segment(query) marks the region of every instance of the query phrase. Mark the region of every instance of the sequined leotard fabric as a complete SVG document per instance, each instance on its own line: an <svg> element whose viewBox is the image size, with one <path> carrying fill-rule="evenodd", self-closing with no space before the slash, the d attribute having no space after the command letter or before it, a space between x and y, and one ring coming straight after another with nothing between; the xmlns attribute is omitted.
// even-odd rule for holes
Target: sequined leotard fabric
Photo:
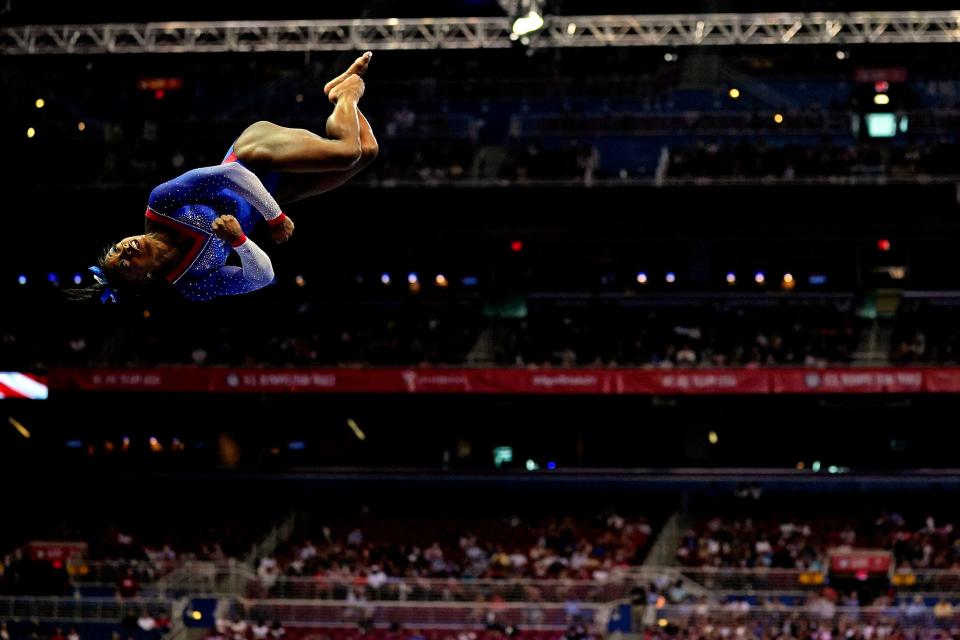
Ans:
<svg viewBox="0 0 960 640"><path fill-rule="evenodd" d="M211 225L218 216L228 214L236 218L245 234L250 234L258 220L275 220L283 215L277 202L258 177L239 162L228 162L218 166L195 169L157 187L150 194L146 217L151 222L192 240L192 245L178 265L167 275L167 279L181 295L191 300L209 300L218 296L242 294L261 288L272 282L274 275L269 257L248 238L240 246L234 247L213 235ZM241 267L225 264L232 250L240 256Z"/></svg>

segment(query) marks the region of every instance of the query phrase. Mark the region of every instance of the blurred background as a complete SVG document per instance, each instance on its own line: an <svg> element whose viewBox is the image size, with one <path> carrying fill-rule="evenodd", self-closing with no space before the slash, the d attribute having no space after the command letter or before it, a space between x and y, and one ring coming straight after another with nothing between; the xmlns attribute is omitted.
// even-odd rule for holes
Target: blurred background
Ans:
<svg viewBox="0 0 960 640"><path fill-rule="evenodd" d="M959 435L952 420L960 407L960 289L955 262L960 228L958 13L945 3L806 1L461 0L238 4L35 3L0 2L0 145L4 158L0 272L0 640L504 640L660 639L922 640L960 636ZM321 89L366 49L374 52L361 107L380 141L379 158L346 186L286 208L298 227L292 242L279 246L258 235L277 268L276 284L253 294L201 304L151 300L127 305L68 304L61 291L91 283L86 268L111 241L138 232L150 189L190 169L218 163L243 128L258 119L322 132L331 108Z"/></svg>

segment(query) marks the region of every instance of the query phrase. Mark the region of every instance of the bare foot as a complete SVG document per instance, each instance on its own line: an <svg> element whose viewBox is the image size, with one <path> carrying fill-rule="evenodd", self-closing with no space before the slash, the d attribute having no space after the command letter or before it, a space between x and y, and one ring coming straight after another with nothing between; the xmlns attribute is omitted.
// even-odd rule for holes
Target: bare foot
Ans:
<svg viewBox="0 0 960 640"><path fill-rule="evenodd" d="M327 83L324 88L324 93L329 97L331 90L352 75L363 76L367 70L373 54L369 50L356 59L348 69L348 70L336 78Z"/></svg>
<svg viewBox="0 0 960 640"><path fill-rule="evenodd" d="M365 89L365 84L361 77L357 75L351 75L346 79L331 90L328 97L332 103L336 104L341 97L357 101L362 97Z"/></svg>

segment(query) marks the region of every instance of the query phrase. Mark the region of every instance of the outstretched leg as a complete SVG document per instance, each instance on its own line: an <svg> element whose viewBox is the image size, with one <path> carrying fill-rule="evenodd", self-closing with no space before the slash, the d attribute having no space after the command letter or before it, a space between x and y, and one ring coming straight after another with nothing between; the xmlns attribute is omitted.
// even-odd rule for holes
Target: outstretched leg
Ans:
<svg viewBox="0 0 960 640"><path fill-rule="evenodd" d="M369 123L359 110L358 103L365 89L361 75L366 72L372 53L368 52L356 60L346 72L326 85L324 91L335 107L326 124L326 139L304 129L290 129L265 121L255 123L246 129L233 146L239 159L259 171L284 173L276 195L281 202L291 202L322 193L341 185L359 172L375 158L378 152L378 146Z"/></svg>

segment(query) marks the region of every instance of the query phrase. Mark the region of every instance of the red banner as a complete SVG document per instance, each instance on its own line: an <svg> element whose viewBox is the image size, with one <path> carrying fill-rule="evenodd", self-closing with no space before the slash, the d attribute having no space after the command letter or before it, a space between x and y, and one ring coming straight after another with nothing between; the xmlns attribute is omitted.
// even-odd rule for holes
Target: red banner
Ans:
<svg viewBox="0 0 960 640"><path fill-rule="evenodd" d="M859 68L855 70L854 75L855 81L859 83L869 83L882 82L899 83L906 82L908 76L906 68L902 67L893 67L891 68Z"/></svg>
<svg viewBox="0 0 960 640"><path fill-rule="evenodd" d="M924 383L924 390L929 393L960 393L960 370L954 369L923 369Z"/></svg>
<svg viewBox="0 0 960 640"><path fill-rule="evenodd" d="M71 559L80 558L86 554L88 545L84 542L49 542L33 541L26 545L27 553L32 560L53 562L58 561L64 562Z"/></svg>
<svg viewBox="0 0 960 640"><path fill-rule="evenodd" d="M50 371L50 386L55 390L197 392L317 393L566 394L666 395L799 394L960 393L960 369L671 369L495 369L411 368L245 369L184 367L134 370L62 369Z"/></svg>
<svg viewBox="0 0 960 640"><path fill-rule="evenodd" d="M904 393L918 393L927 391L924 383L928 371L919 369L908 370L892 369L858 369L801 370L770 370L772 393L846 393L851 394ZM951 374L960 389L960 373L953 369Z"/></svg>
<svg viewBox="0 0 960 640"><path fill-rule="evenodd" d="M865 550L855 551L836 552L830 555L830 568L832 573L846 573L875 575L888 573L892 565L892 557L889 551L871 551Z"/></svg>
<svg viewBox="0 0 960 640"><path fill-rule="evenodd" d="M623 385L621 393L655 395L749 394L767 394L771 392L770 376L769 372L757 369L746 369L688 370L678 369L663 371L623 371Z"/></svg>

